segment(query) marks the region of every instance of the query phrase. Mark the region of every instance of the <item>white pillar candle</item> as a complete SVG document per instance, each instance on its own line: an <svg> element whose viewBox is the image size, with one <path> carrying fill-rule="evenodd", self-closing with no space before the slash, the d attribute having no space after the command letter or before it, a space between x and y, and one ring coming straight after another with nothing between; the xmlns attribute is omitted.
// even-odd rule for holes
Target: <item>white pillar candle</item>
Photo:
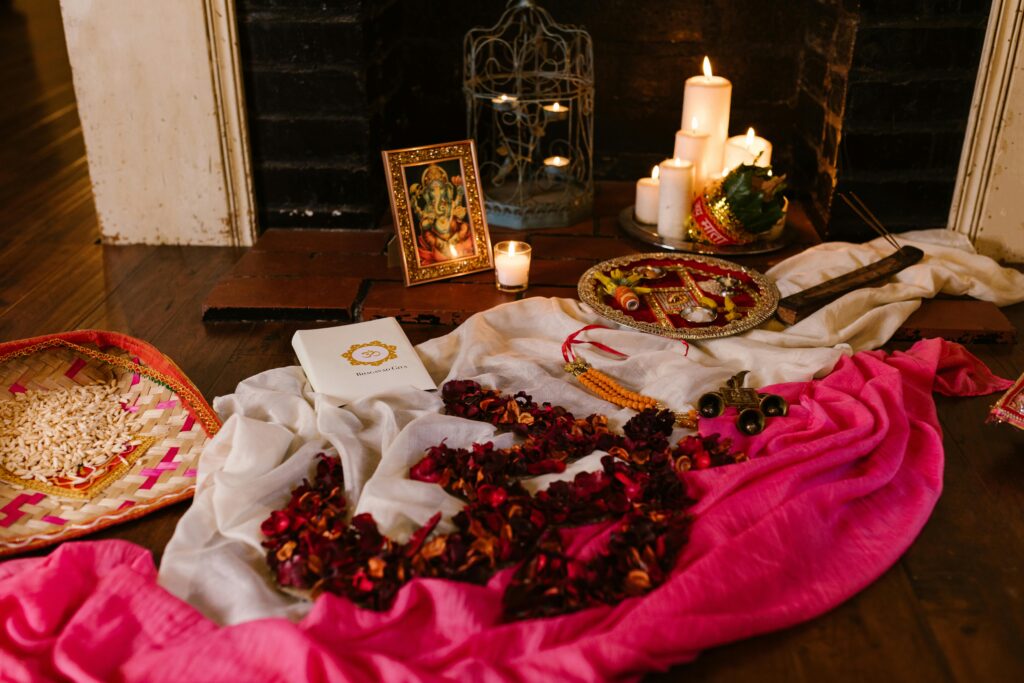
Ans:
<svg viewBox="0 0 1024 683"><path fill-rule="evenodd" d="M654 224L658 223L659 202L659 165L652 168L651 176L639 179L637 183L634 215L637 221L647 224Z"/></svg>
<svg viewBox="0 0 1024 683"><path fill-rule="evenodd" d="M754 164L758 166L766 167L770 165L772 150L772 145L767 139L755 135L754 128L749 128L746 135L736 136L729 138L726 145L723 171L724 175L742 164Z"/></svg>
<svg viewBox="0 0 1024 683"><path fill-rule="evenodd" d="M679 239L684 236L686 223L689 218L692 200L694 168L692 162L673 158L660 163L658 219L657 230L661 236Z"/></svg>
<svg viewBox="0 0 1024 683"><path fill-rule="evenodd" d="M685 129L695 116L699 120L701 131L709 134L706 152L706 165L712 176L723 167L725 142L728 136L728 132L732 86L730 81L722 77L712 75L709 58L704 58L704 75L688 78L685 83L682 119L680 128Z"/></svg>
<svg viewBox="0 0 1024 683"><path fill-rule="evenodd" d="M494 260L497 288L504 291L521 291L527 288L532 249L529 244L519 241L512 240L500 242L494 246Z"/></svg>
<svg viewBox="0 0 1024 683"><path fill-rule="evenodd" d="M707 149L709 138L709 133L699 131L699 123L697 118L693 116L689 129L678 130L675 137L674 157L689 161L694 164L694 185L693 190L695 194L699 194L704 188L711 174L707 166Z"/></svg>

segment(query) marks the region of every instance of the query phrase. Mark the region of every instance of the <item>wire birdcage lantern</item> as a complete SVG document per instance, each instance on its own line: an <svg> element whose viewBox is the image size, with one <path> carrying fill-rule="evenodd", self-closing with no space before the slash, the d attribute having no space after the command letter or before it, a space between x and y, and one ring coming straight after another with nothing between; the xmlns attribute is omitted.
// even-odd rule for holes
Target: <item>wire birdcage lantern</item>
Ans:
<svg viewBox="0 0 1024 683"><path fill-rule="evenodd" d="M477 142L478 161L488 220L492 225L516 228L536 228L572 225L590 215L593 201L593 140L594 94L593 52L591 36L578 27L557 24L547 12L532 0L511 0L495 27L471 29L464 38L464 91L467 98L467 134Z"/></svg>

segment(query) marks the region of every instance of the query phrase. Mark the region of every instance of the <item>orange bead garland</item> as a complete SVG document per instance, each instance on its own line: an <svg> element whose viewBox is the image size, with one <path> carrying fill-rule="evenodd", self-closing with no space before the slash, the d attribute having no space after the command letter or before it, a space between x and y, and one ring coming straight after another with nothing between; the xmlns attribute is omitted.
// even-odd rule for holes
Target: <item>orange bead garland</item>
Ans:
<svg viewBox="0 0 1024 683"><path fill-rule="evenodd" d="M579 357L564 366L566 371L575 376L582 385L602 399L619 406L639 411L647 409L658 409L663 407L658 401L652 398L624 388L606 374L592 367L583 359ZM691 427L695 425L695 421L691 415L677 415L680 425Z"/></svg>
<svg viewBox="0 0 1024 683"><path fill-rule="evenodd" d="M574 376L585 387L600 398L618 406L639 411L651 409L665 409L665 406L655 399L624 388L620 384L605 373L592 367L589 363L575 353L571 346L578 344L589 344L612 355L624 358L627 355L596 341L584 341L577 339L580 334L589 330L602 327L598 325L588 325L567 337L562 346L563 357L566 361L565 370ZM696 430L698 417L697 410L691 410L686 413L675 413L677 425Z"/></svg>

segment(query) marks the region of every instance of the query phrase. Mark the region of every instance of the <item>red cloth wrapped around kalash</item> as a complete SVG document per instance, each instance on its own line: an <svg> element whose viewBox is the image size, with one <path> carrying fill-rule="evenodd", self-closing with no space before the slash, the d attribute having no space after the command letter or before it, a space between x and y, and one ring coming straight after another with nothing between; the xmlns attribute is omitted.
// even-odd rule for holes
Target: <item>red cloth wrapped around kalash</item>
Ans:
<svg viewBox="0 0 1024 683"><path fill-rule="evenodd" d="M687 225L688 238L692 241L718 245L736 245L778 239L783 230L788 202L782 194L786 187L784 175L774 175L771 168L752 165L740 165L720 180L709 184L693 203L690 220Z"/></svg>

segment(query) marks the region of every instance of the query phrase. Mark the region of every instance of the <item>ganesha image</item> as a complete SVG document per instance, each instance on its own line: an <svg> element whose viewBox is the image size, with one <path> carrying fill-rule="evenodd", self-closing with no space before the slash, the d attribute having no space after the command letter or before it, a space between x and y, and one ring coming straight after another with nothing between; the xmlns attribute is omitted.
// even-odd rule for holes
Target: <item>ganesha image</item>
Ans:
<svg viewBox="0 0 1024 683"><path fill-rule="evenodd" d="M417 248L420 265L424 266L470 256L475 253L475 246L467 214L464 185L460 175L451 175L439 164L430 164L424 169L419 183L414 183L409 187L410 204L416 223Z"/></svg>

